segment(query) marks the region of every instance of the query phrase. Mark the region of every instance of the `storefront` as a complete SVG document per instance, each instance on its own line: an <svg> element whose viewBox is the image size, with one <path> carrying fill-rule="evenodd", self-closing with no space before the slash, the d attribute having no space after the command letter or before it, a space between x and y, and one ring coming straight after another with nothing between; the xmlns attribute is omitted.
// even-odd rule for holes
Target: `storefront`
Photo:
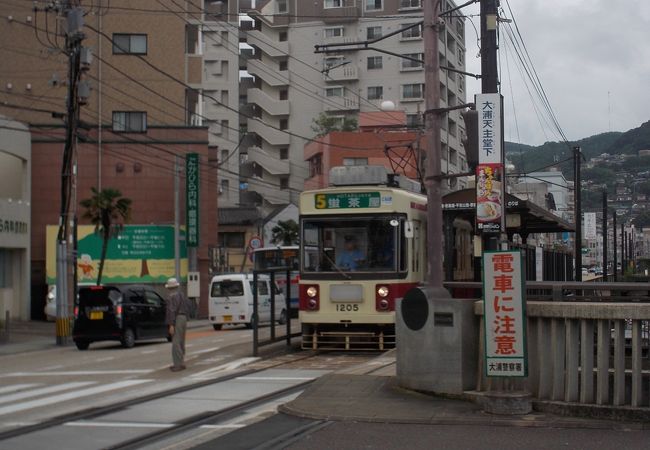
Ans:
<svg viewBox="0 0 650 450"><path fill-rule="evenodd" d="M2 321L8 311L12 318L30 320L30 217L31 213L30 202L31 147L29 129L24 125L0 116L0 317Z"/></svg>

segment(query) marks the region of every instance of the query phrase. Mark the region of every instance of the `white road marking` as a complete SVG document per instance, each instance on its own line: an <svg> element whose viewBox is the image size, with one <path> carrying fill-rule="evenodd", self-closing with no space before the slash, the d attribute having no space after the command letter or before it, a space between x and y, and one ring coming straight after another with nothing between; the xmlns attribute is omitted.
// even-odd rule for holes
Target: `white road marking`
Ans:
<svg viewBox="0 0 650 450"><path fill-rule="evenodd" d="M54 366L49 366L40 368L41 371L48 371L60 369L64 367L63 365L52 365Z"/></svg>
<svg viewBox="0 0 650 450"><path fill-rule="evenodd" d="M146 350L139 352L142 354L150 354L155 353L158 351L156 350Z"/></svg>
<svg viewBox="0 0 650 450"><path fill-rule="evenodd" d="M116 358L113 356L109 357L107 357L96 359L95 362L101 362L113 360Z"/></svg>
<svg viewBox="0 0 650 450"><path fill-rule="evenodd" d="M78 375L104 375L127 374L146 374L154 371L150 369L144 370L106 370L72 371L59 371L37 372L14 372L0 375L0 377L23 377L46 376L55 376Z"/></svg>
<svg viewBox="0 0 650 450"><path fill-rule="evenodd" d="M153 423L146 423L124 422L104 422L86 421L81 422L68 422L64 423L65 426L88 427L108 427L131 428L169 428L174 426L177 424Z"/></svg>
<svg viewBox="0 0 650 450"><path fill-rule="evenodd" d="M44 387L42 388L25 391L7 395L0 396L0 404L11 402L41 395L48 394L55 392L68 390L92 384L95 382L72 382L58 385Z"/></svg>
<svg viewBox="0 0 650 450"><path fill-rule="evenodd" d="M112 383L85 389L77 390L67 393L11 405L0 408L0 415L3 415L25 410L58 403L91 395L136 385L152 381L153 380L126 380L120 382Z"/></svg>
<svg viewBox="0 0 650 450"><path fill-rule="evenodd" d="M248 426L244 424L228 424L226 425L202 425L198 428L207 429L229 429L242 428Z"/></svg>
<svg viewBox="0 0 650 450"><path fill-rule="evenodd" d="M220 347L215 347L213 348L205 349L192 352L188 354L188 356L192 356L210 352L216 351L220 349Z"/></svg>
<svg viewBox="0 0 650 450"><path fill-rule="evenodd" d="M304 381L313 380L317 377L273 377L269 376L265 377L245 376L243 377L239 377L235 378L236 380L253 381Z"/></svg>
<svg viewBox="0 0 650 450"><path fill-rule="evenodd" d="M242 358L204 371L199 372L195 374L191 375L191 378L202 378L207 377L209 378L216 373L235 370L244 365L246 365L256 361L260 359L259 357L248 357Z"/></svg>
<svg viewBox="0 0 650 450"><path fill-rule="evenodd" d="M31 387L39 386L41 384L37 383L27 383L23 384L18 384L2 387L0 387L0 394L2 394L10 392L14 392Z"/></svg>

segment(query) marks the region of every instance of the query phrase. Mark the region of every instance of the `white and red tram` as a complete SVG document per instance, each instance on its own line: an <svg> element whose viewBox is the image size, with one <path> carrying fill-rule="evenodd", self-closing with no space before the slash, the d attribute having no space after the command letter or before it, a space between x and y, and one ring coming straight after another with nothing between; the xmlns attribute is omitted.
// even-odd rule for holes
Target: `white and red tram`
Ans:
<svg viewBox="0 0 650 450"><path fill-rule="evenodd" d="M300 242L301 266L299 288L299 315L302 325L302 347L308 349L381 350L395 346L395 306L409 289L421 283L426 272L426 196L420 193L420 185L409 179L390 174L381 166L334 167L330 173L330 188L302 192L300 199ZM351 265L344 255L351 252L355 257Z"/></svg>

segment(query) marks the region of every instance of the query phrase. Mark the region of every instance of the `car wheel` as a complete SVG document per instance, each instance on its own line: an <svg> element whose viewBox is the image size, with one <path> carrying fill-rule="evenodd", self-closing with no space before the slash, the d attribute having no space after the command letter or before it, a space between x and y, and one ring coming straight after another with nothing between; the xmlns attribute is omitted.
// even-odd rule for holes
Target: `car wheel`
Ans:
<svg viewBox="0 0 650 450"><path fill-rule="evenodd" d="M251 321L245 324L246 326L246 328L251 329L255 327L256 325L256 320L254 316L251 316Z"/></svg>
<svg viewBox="0 0 650 450"><path fill-rule="evenodd" d="M287 314L286 310L283 309L278 320L278 324L283 325L287 323Z"/></svg>
<svg viewBox="0 0 650 450"><path fill-rule="evenodd" d="M86 341L75 341L76 346L78 349L79 350L87 350L89 347L90 342Z"/></svg>
<svg viewBox="0 0 650 450"><path fill-rule="evenodd" d="M123 334L121 341L122 346L125 348L132 348L135 344L135 335L134 331L130 328L126 328Z"/></svg>
<svg viewBox="0 0 650 450"><path fill-rule="evenodd" d="M173 336L168 334L166 337L166 339L168 342L172 342L173 338Z"/></svg>
<svg viewBox="0 0 650 450"><path fill-rule="evenodd" d="M215 331L221 330L222 328L222 324L213 324L213 327Z"/></svg>

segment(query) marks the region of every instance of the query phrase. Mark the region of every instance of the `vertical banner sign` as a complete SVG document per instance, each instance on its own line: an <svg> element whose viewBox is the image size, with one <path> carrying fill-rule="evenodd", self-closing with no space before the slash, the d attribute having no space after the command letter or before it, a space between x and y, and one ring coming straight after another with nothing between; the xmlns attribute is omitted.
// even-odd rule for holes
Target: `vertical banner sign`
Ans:
<svg viewBox="0 0 650 450"><path fill-rule="evenodd" d="M583 215L583 233L584 239L589 240L597 240L597 228L596 221L597 217L595 212L584 212Z"/></svg>
<svg viewBox="0 0 650 450"><path fill-rule="evenodd" d="M489 251L483 255L485 353L485 366L486 376L493 377L527 377L526 332L526 319L521 254L517 251Z"/></svg>
<svg viewBox="0 0 650 450"><path fill-rule="evenodd" d="M500 233L504 202L502 198L502 188L501 183L505 181L503 174L502 145L501 138L501 96L497 93L490 94L476 94L475 103L478 114L478 163L476 175L476 184L477 194L476 207L477 229L484 233Z"/></svg>
<svg viewBox="0 0 650 450"><path fill-rule="evenodd" d="M199 155L195 153L188 153L186 156L186 224L187 228L186 239L186 245L189 247L197 247L199 244Z"/></svg>

